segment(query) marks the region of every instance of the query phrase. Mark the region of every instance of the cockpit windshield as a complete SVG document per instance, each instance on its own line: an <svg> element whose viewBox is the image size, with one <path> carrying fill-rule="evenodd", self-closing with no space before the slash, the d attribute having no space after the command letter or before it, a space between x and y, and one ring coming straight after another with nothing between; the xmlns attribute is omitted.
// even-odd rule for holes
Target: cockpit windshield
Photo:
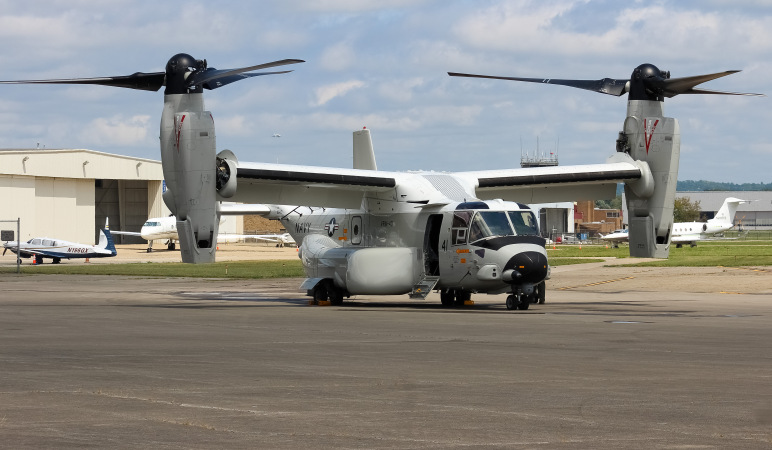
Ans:
<svg viewBox="0 0 772 450"><path fill-rule="evenodd" d="M474 242L481 239L493 236L506 236L514 234L505 212L500 212L487 211L483 212L477 212L472 220L470 231L470 242Z"/></svg>
<svg viewBox="0 0 772 450"><path fill-rule="evenodd" d="M510 211L508 214L517 235L532 235L539 236L539 227L535 215L530 211Z"/></svg>
<svg viewBox="0 0 772 450"><path fill-rule="evenodd" d="M469 243L494 236L533 235L539 235L538 226L534 214L530 211L512 211L508 212L494 211L477 211L471 222L469 234Z"/></svg>

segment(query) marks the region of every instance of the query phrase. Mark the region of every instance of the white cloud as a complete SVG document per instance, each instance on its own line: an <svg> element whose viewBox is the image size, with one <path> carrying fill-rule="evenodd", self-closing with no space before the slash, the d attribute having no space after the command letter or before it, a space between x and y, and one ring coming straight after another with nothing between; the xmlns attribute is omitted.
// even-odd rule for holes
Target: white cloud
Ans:
<svg viewBox="0 0 772 450"><path fill-rule="evenodd" d="M425 85L425 79L418 77L408 79L384 82L378 86L378 91L381 96L390 100L401 102L407 102L413 100L413 90L424 85Z"/></svg>
<svg viewBox="0 0 772 450"><path fill-rule="evenodd" d="M248 127L246 118L242 115L231 115L233 116L220 117L216 118L215 124L216 124L217 133L225 133L232 135L244 136L249 135L251 131Z"/></svg>
<svg viewBox="0 0 772 450"><path fill-rule="evenodd" d="M334 98L345 95L350 91L365 86L365 82L358 80L352 80L346 82L338 83L330 85L322 86L316 89L315 92L316 99L312 104L312 106L321 106L327 103Z"/></svg>
<svg viewBox="0 0 772 450"><path fill-rule="evenodd" d="M353 48L349 42L340 42L324 49L320 55L319 60L319 66L330 71L341 71L350 69L356 63L357 59Z"/></svg>
<svg viewBox="0 0 772 450"><path fill-rule="evenodd" d="M118 115L108 118L98 118L91 121L86 128L80 134L80 139L89 144L107 148L111 146L130 146L139 144L145 142L148 137L150 116L148 115L136 115L128 118Z"/></svg>

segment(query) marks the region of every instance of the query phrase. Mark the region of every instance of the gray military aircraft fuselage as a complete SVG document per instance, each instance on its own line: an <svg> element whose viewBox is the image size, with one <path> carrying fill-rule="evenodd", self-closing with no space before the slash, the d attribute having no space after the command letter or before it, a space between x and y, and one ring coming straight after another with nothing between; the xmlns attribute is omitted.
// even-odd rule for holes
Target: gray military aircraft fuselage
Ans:
<svg viewBox="0 0 772 450"><path fill-rule="evenodd" d="M544 300L544 282L549 272L544 239L539 236L536 217L526 205L498 200L453 203L429 206L369 197L364 202L363 208L359 210L281 206L273 206L269 217L279 218L296 241L301 242L299 255L309 277L303 285L311 290L316 300L329 300L334 304L340 303L344 296L360 294L393 295L409 293L414 298L425 298L431 290L439 288L443 305L461 304L470 299L472 292L511 293L507 301L508 308L528 309L529 304Z"/></svg>

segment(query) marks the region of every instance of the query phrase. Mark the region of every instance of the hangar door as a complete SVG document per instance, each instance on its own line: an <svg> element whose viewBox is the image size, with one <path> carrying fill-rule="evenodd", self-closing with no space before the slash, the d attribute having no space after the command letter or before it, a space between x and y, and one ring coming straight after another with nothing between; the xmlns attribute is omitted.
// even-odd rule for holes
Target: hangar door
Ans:
<svg viewBox="0 0 772 450"><path fill-rule="evenodd" d="M139 232L143 224L148 218L148 182L143 180L119 180L97 179L95 183L95 236L98 236L98 230L104 226L105 218L109 217L110 228L115 230ZM146 242L139 237L114 235L115 242L120 244L143 243Z"/></svg>

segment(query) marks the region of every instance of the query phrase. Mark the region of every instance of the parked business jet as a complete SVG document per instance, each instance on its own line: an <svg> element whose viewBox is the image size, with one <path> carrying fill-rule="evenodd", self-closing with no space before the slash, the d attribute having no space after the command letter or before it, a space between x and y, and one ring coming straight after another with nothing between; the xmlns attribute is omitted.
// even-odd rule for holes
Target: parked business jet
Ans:
<svg viewBox="0 0 772 450"><path fill-rule="evenodd" d="M5 242L3 255L8 250L10 250L21 258L28 258L34 256L36 264L43 264L43 258L51 258L54 264L60 263L61 259L88 258L95 258L116 256L117 252L106 219L105 228L100 231L100 237L97 245L80 244L59 239L55 239L46 237L29 239L26 243L12 242Z"/></svg>
<svg viewBox="0 0 772 450"><path fill-rule="evenodd" d="M690 222L674 223L672 233L671 242L675 243L677 248L681 248L684 244L688 244L693 247L696 246L696 242L700 240L708 240L714 237L718 233L731 229L734 225L733 220L739 204L750 202L745 200L730 197L726 199L714 218L704 222ZM614 232L601 237L601 239L613 243L614 247L618 247L619 242L628 242L628 230L615 230Z"/></svg>
<svg viewBox="0 0 772 450"><path fill-rule="evenodd" d="M176 243L179 239L176 222L178 220L173 216L165 217L149 218L143 225L140 232L122 231L112 231L116 234L140 237L148 241L148 253L152 252L153 240L163 240L167 241L167 250L176 250ZM249 238L259 240L276 243L277 247L291 246L296 245L294 240L288 233L278 234L270 234L248 235L239 234L219 233L217 237L217 243L221 244L237 242L243 239Z"/></svg>
<svg viewBox="0 0 772 450"><path fill-rule="evenodd" d="M674 223L671 242L675 243L677 248L683 247L683 244L688 244L693 247L696 246L696 241L709 239L713 238L716 234L730 229L734 226L734 217L740 203L750 203L747 201L732 197L726 199L714 218L704 222L696 222Z"/></svg>

